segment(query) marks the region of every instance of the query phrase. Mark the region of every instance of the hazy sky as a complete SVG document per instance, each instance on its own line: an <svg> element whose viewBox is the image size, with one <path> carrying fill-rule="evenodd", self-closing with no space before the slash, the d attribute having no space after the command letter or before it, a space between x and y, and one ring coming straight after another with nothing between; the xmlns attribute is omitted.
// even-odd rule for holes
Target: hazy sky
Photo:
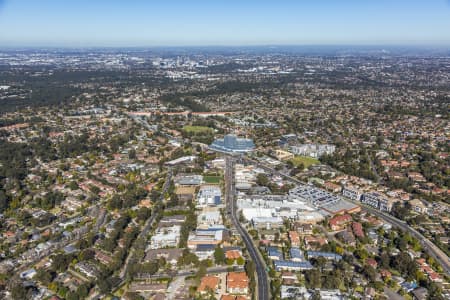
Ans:
<svg viewBox="0 0 450 300"><path fill-rule="evenodd" d="M170 45L240 45L297 44L392 44L450 45L450 0L265 0L84 0L0 0L0 46L147 46Z"/></svg>

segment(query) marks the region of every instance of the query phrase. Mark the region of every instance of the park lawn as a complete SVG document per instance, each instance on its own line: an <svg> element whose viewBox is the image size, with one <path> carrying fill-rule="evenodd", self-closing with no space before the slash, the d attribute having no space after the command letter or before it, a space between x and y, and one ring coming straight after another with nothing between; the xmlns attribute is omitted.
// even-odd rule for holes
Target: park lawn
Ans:
<svg viewBox="0 0 450 300"><path fill-rule="evenodd" d="M317 159L305 156L296 156L293 158L289 160L295 165L293 166L297 166L302 163L303 164L305 168L307 168L312 165L320 163Z"/></svg>
<svg viewBox="0 0 450 300"><path fill-rule="evenodd" d="M219 184L221 180L221 177L219 176L204 176L203 179L205 182L205 183L214 184Z"/></svg>
<svg viewBox="0 0 450 300"><path fill-rule="evenodd" d="M213 133L213 129L209 127L205 126L197 126L185 125L187 126L183 126L183 131L187 132L188 133L198 134L199 133Z"/></svg>

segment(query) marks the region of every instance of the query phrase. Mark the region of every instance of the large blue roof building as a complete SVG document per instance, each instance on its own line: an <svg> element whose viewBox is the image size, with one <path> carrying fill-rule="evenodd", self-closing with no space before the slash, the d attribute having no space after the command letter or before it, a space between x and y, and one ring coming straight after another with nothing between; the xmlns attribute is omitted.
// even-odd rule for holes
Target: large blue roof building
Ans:
<svg viewBox="0 0 450 300"><path fill-rule="evenodd" d="M252 139L243 138L239 138L233 134L225 135L223 139L216 139L210 146L211 149L223 152L244 153L252 151L255 147L254 143Z"/></svg>

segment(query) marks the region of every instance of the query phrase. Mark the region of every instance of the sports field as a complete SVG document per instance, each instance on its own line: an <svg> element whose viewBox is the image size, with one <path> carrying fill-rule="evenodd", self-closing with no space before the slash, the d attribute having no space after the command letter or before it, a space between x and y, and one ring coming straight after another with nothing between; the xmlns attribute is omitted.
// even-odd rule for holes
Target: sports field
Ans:
<svg viewBox="0 0 450 300"><path fill-rule="evenodd" d="M213 132L213 129L209 127L203 126L195 126L187 125L183 127L183 131L187 132L188 133L198 134L199 133L208 133Z"/></svg>
<svg viewBox="0 0 450 300"><path fill-rule="evenodd" d="M320 163L317 159L305 156L296 156L290 160L294 165L295 166L299 166L297 165L303 164L305 168L307 168L312 165Z"/></svg>

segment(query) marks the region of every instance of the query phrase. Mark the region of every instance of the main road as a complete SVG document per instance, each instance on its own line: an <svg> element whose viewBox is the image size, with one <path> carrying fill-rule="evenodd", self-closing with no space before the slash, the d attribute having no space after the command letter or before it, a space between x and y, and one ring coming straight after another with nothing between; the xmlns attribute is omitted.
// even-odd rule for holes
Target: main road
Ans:
<svg viewBox="0 0 450 300"><path fill-rule="evenodd" d="M257 294L259 300L269 300L269 295L268 276L266 270L265 265L262 259L254 245L248 233L241 225L236 214L235 200L234 197L235 193L233 181L233 163L232 158L226 156L225 181L225 199L228 211L231 216L232 221L235 227L241 236L245 244L250 256L256 267L257 281Z"/></svg>

